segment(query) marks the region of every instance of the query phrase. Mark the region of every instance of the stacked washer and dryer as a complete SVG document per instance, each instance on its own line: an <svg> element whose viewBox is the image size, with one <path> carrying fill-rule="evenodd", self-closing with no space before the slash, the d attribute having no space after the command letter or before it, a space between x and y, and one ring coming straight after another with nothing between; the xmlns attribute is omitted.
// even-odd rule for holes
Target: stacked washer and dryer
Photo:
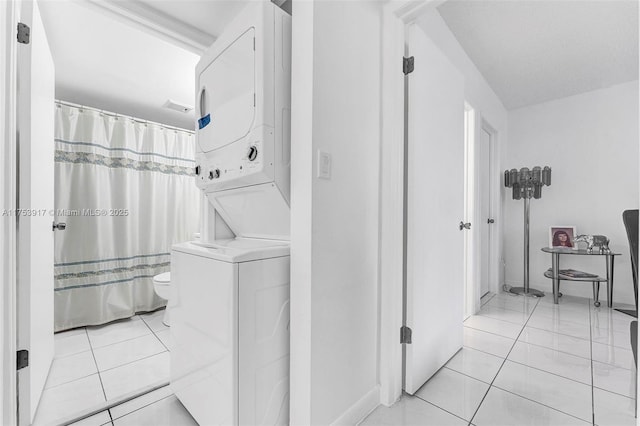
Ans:
<svg viewBox="0 0 640 426"><path fill-rule="evenodd" d="M200 425L242 424L261 425L289 424L289 254L291 17L271 2L249 2L249 4L202 57L196 68L196 104L198 119L196 162L196 184L202 192L202 220L200 240L176 245L172 248L172 314L171 389Z"/></svg>

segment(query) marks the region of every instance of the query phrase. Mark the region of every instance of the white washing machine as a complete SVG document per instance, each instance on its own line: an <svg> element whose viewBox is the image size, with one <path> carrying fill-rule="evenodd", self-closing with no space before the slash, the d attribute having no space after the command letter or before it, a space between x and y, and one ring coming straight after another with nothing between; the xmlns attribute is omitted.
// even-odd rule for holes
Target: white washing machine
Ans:
<svg viewBox="0 0 640 426"><path fill-rule="evenodd" d="M200 425L287 425L289 415L289 244L270 241L241 238L220 242L220 248L205 247L191 243L175 245L172 251L172 279L178 279L179 285L172 286L174 306L172 312L171 389Z"/></svg>
<svg viewBox="0 0 640 426"><path fill-rule="evenodd" d="M196 68L196 106L198 121L196 136L196 185L202 192L202 224L200 240L176 245L172 248L172 314L171 389L200 425L287 425L289 420L289 335L290 119L291 17L269 1L250 2L202 57Z"/></svg>

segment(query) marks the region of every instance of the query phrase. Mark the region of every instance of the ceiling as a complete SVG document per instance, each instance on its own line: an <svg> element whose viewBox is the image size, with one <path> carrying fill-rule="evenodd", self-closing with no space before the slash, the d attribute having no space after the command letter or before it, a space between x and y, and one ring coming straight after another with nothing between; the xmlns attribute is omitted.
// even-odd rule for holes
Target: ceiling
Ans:
<svg viewBox="0 0 640 426"><path fill-rule="evenodd" d="M637 0L554 0L520 0L516 1L494 0L449 0L439 6L438 11L458 41L508 110L611 86L617 84L638 79L638 4Z"/></svg>
<svg viewBox="0 0 640 426"><path fill-rule="evenodd" d="M214 38L220 35L225 27L240 11L247 4L247 0L146 0L137 2L148 6L176 20L176 19L201 31L210 35Z"/></svg>
<svg viewBox="0 0 640 426"><path fill-rule="evenodd" d="M214 41L228 23L245 5L246 1L217 0L213 1L169 0L128 1L100 0L40 0L39 6L56 68L56 98L67 101L184 128L194 129L194 112L185 114L161 107L169 99L193 107L195 79L194 71L200 52Z"/></svg>
<svg viewBox="0 0 640 426"><path fill-rule="evenodd" d="M39 5L56 67L56 98L189 129L194 128L194 113L184 114L161 107L168 98L188 106L194 103L194 69L200 54L218 36L249 0L40 0ZM439 6L437 11L508 110L638 79L638 3L634 0L554 0L449 0Z"/></svg>

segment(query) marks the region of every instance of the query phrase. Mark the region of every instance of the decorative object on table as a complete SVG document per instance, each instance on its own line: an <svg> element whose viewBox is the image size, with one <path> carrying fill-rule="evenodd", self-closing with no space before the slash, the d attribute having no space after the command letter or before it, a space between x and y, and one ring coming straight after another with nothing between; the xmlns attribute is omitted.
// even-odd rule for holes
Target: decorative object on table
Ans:
<svg viewBox="0 0 640 426"><path fill-rule="evenodd" d="M577 243L582 242L587 244L587 252L591 254L594 247L598 247L599 253L603 254L611 252L608 246L609 240L606 236L602 235L588 235L584 234L582 235L578 235L574 240L575 245L577 246Z"/></svg>
<svg viewBox="0 0 640 426"><path fill-rule="evenodd" d="M573 240L576 235L576 226L563 226L557 225L549 227L549 247L555 247L576 248Z"/></svg>
<svg viewBox="0 0 640 426"><path fill-rule="evenodd" d="M512 198L516 200L524 199L524 278L523 287L512 287L509 291L515 294L522 294L528 296L543 297L544 293L538 290L530 289L529 284L529 259L530 203L530 198L540 199L542 195L542 186L550 186L551 182L551 168L547 166L543 168L537 166L532 169L526 168L506 170L504 173L504 183L505 187L512 188Z"/></svg>
<svg viewBox="0 0 640 426"><path fill-rule="evenodd" d="M560 275L562 275L573 278L591 278L598 277L596 276L598 275L589 273L582 271L571 269L562 269L558 271Z"/></svg>

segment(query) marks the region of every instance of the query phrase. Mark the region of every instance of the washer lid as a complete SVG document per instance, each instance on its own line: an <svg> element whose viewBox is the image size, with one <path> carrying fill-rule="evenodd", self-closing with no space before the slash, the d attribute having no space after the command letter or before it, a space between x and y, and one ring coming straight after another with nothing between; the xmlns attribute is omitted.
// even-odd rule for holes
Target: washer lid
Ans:
<svg viewBox="0 0 640 426"><path fill-rule="evenodd" d="M157 275L153 277L153 281L158 284L170 284L171 281L170 276L170 272L166 272Z"/></svg>
<svg viewBox="0 0 640 426"><path fill-rule="evenodd" d="M172 246L172 251L187 253L231 263L235 263L266 259L277 257L289 256L290 250L290 245L288 241L242 238L234 238L236 239L218 240L213 243L205 243L197 241L182 243Z"/></svg>

